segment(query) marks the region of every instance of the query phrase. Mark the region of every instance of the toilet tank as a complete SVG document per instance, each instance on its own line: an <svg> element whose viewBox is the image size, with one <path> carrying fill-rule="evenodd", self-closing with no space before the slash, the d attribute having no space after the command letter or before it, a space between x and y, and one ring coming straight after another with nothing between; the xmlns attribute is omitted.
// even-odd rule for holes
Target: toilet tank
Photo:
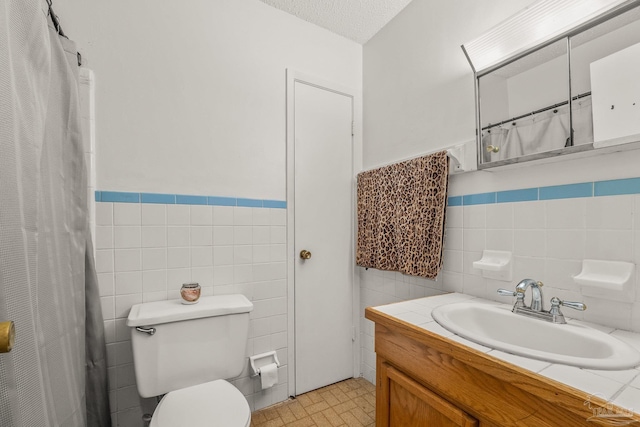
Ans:
<svg viewBox="0 0 640 427"><path fill-rule="evenodd" d="M202 297L197 304L189 305L182 304L180 300L171 300L137 304L132 307L127 322L131 330L134 365L138 391L143 398L161 395L171 391L219 379L227 379L239 376L246 362L246 350L249 326L249 314L254 305L243 295L222 295L218 296ZM154 334L138 331L136 327L147 330L153 328Z"/></svg>

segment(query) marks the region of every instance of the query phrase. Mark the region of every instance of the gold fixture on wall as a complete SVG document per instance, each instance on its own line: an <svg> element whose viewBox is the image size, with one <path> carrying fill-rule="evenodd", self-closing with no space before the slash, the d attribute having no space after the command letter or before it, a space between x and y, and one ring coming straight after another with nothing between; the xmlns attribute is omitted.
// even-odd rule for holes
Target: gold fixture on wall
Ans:
<svg viewBox="0 0 640 427"><path fill-rule="evenodd" d="M7 321L5 322L0 322L0 353L6 353L10 352L13 347L15 338L15 327L13 321Z"/></svg>

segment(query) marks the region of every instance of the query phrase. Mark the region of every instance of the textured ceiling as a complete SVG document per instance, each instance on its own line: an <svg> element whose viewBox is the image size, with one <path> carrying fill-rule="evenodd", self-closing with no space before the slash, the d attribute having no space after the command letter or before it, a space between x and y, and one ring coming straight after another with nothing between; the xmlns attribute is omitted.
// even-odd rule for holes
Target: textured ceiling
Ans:
<svg viewBox="0 0 640 427"><path fill-rule="evenodd" d="M365 43L381 29L403 9L412 0L260 0L265 3L355 41L361 44Z"/></svg>

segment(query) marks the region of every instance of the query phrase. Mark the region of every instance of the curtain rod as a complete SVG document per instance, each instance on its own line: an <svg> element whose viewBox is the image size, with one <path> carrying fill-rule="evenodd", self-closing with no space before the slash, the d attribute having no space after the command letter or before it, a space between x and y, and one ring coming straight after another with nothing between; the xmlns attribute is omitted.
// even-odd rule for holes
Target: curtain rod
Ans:
<svg viewBox="0 0 640 427"><path fill-rule="evenodd" d="M46 0L48 5L48 13L51 18L53 24L56 31L59 35L63 37L68 38L64 33L61 26L58 18L53 9L52 4L52 0Z"/></svg>
<svg viewBox="0 0 640 427"><path fill-rule="evenodd" d="M567 100L559 103L525 114L516 117L505 120L495 124L491 124L481 129L484 130L490 129L494 127L501 126L502 124L510 122L523 118L549 110L555 108L569 104ZM590 96L591 92L590 91L574 96L572 99L572 101L585 97Z"/></svg>
<svg viewBox="0 0 640 427"><path fill-rule="evenodd" d="M52 0L46 0L48 7L48 14L51 18L51 20L57 33L62 37L69 39L64 32L62 28L58 17L55 13L52 6ZM78 50L76 54L79 68L82 64L82 56Z"/></svg>
<svg viewBox="0 0 640 427"><path fill-rule="evenodd" d="M387 163L380 164L363 170L357 173L369 171L399 163L415 159L433 154L444 151L446 151L447 157L457 163L462 164L461 157L463 157L460 151L464 145L470 142L475 142L473 141L469 141L466 143L461 143L451 146L445 148L441 148L430 152L411 156L392 161Z"/></svg>

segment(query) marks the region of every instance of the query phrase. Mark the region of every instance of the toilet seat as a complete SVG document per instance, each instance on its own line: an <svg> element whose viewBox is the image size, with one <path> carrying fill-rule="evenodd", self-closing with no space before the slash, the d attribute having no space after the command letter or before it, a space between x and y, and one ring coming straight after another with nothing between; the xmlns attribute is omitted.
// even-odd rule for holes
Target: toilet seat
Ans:
<svg viewBox="0 0 640 427"><path fill-rule="evenodd" d="M217 380L170 392L164 396L158 405L151 420L150 427L249 427L251 418L249 405L240 391L228 382L224 380Z"/></svg>

